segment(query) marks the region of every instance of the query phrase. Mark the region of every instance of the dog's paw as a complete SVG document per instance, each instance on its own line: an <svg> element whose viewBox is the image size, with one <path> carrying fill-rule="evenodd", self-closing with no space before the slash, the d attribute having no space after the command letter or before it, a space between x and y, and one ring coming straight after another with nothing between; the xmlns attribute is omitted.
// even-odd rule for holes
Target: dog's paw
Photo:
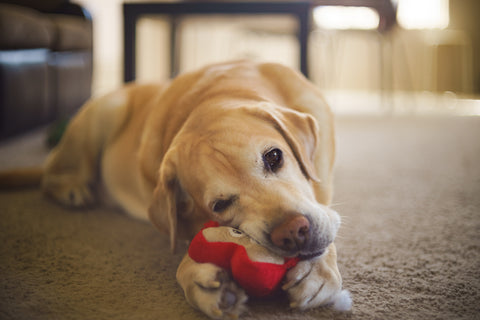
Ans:
<svg viewBox="0 0 480 320"><path fill-rule="evenodd" d="M226 271L212 264L204 263L199 271L194 282L185 293L188 302L193 306L197 308L213 319L237 319L246 309L246 302L248 298L244 291L232 280Z"/></svg>
<svg viewBox="0 0 480 320"><path fill-rule="evenodd" d="M341 290L342 284L341 278L336 267L332 268L322 261L322 257L314 260L301 261L287 273L285 283L281 288L287 292L289 298L291 307L303 310L316 307L335 304L339 298L344 298ZM342 309L349 308L348 303L342 303Z"/></svg>
<svg viewBox="0 0 480 320"><path fill-rule="evenodd" d="M45 193L56 201L63 205L76 208L82 208L92 206L96 201L94 194L90 185L73 175L63 175L61 176L49 176L45 177L42 184L42 188Z"/></svg>

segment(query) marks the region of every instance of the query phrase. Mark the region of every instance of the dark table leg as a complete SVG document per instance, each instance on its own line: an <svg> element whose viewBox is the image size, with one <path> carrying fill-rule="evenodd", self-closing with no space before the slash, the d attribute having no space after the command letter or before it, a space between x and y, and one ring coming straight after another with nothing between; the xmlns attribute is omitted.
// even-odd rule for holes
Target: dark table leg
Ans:
<svg viewBox="0 0 480 320"><path fill-rule="evenodd" d="M297 19L299 24L299 31L298 38L300 49L300 70L307 78L309 77L308 56L308 40L310 24L310 11L305 11L297 15Z"/></svg>
<svg viewBox="0 0 480 320"><path fill-rule="evenodd" d="M136 23L137 18L136 14L132 14L129 10L124 10L124 83L129 82L134 80L136 75Z"/></svg>

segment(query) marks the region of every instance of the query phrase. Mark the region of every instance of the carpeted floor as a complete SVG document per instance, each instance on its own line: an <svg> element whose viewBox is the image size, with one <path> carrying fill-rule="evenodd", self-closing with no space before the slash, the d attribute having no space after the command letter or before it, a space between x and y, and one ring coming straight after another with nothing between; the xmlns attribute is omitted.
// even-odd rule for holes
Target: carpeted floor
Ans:
<svg viewBox="0 0 480 320"><path fill-rule="evenodd" d="M480 319L480 117L399 117L385 118L365 117L337 118L338 151L337 156L335 207L345 220L338 238L339 263L344 279L344 286L352 292L354 308L350 313L338 313L322 308L306 312L290 311L282 297L265 301L251 301L247 319ZM188 306L175 279L175 269L182 255L169 255L166 238L148 224L107 209L71 211L50 203L36 190L0 192L0 319L206 319L203 315ZM40 138L30 137L20 143L0 145L0 167L36 162L43 157Z"/></svg>

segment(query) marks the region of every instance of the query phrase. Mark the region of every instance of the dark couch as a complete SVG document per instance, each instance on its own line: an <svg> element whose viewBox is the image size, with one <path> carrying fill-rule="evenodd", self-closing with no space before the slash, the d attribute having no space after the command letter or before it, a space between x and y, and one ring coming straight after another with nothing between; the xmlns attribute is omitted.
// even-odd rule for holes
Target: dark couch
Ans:
<svg viewBox="0 0 480 320"><path fill-rule="evenodd" d="M92 21L87 11L78 5L65 0L0 0L0 139L24 132L40 125L66 118L73 114L91 95L92 71Z"/></svg>

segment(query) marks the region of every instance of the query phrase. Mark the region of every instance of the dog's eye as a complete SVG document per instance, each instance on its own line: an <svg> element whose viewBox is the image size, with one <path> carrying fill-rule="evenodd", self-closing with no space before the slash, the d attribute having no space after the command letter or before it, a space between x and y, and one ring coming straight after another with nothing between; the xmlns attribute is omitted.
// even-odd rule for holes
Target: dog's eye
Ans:
<svg viewBox="0 0 480 320"><path fill-rule="evenodd" d="M277 148L275 148L263 154L263 158L266 169L272 172L275 172L282 167L283 163L283 154L281 150Z"/></svg>
<svg viewBox="0 0 480 320"><path fill-rule="evenodd" d="M235 197L232 197L228 199L219 199L215 201L213 205L212 210L217 213L220 213L224 211L229 207L231 206L235 199Z"/></svg>
<svg viewBox="0 0 480 320"><path fill-rule="evenodd" d="M243 232L237 229L231 228L229 230L231 236L237 238L243 237L244 236Z"/></svg>

